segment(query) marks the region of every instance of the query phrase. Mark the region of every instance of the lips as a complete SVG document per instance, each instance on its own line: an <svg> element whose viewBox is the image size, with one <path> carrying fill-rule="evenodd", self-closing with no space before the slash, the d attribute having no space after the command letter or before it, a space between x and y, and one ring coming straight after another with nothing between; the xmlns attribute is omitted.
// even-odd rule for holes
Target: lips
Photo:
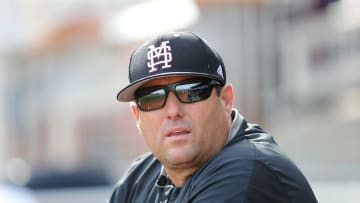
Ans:
<svg viewBox="0 0 360 203"><path fill-rule="evenodd" d="M187 135L190 133L190 130L186 128L176 127L178 128L172 128L168 129L165 133L165 137L174 137L178 136Z"/></svg>

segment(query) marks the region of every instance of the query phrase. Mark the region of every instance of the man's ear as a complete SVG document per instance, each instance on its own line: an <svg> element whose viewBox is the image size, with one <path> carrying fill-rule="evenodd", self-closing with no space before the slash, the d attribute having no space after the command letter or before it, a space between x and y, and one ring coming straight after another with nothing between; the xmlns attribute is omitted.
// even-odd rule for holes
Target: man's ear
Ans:
<svg viewBox="0 0 360 203"><path fill-rule="evenodd" d="M220 96L226 110L227 111L230 113L231 113L233 106L233 88L231 84L227 84L222 88L221 95L222 96Z"/></svg>
<svg viewBox="0 0 360 203"><path fill-rule="evenodd" d="M133 116L136 122L136 125L138 130L141 135L142 133L140 126L140 123L139 110L135 102L130 102L130 109Z"/></svg>
<svg viewBox="0 0 360 203"><path fill-rule="evenodd" d="M137 106L135 102L130 102L130 109L133 116L136 121L140 120L139 119L139 111Z"/></svg>

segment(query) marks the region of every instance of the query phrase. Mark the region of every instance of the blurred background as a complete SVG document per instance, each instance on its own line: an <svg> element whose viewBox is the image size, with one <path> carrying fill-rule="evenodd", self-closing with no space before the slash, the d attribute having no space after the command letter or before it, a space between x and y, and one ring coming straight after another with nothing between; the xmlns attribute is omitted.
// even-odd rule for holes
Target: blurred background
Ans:
<svg viewBox="0 0 360 203"><path fill-rule="evenodd" d="M0 185L0 202L13 202L5 196L20 192L31 202L41 203L104 202L109 198L113 186L133 159L147 150L131 116L127 103L118 103L115 98L118 90L127 83L127 68L129 57L133 49L155 34L166 31L177 30L193 31L207 39L223 56L228 73L228 79L235 87L235 106L249 121L260 124L274 136L283 151L288 154L301 169L309 180L320 202L359 202L360 180L360 149L357 145L360 141L360 1L352 0L189 0L0 0Z"/></svg>

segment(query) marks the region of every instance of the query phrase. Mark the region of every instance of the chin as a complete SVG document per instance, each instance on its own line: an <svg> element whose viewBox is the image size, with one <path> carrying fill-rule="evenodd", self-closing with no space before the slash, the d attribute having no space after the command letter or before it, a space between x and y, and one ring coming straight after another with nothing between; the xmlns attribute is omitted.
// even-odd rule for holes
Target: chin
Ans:
<svg viewBox="0 0 360 203"><path fill-rule="evenodd" d="M196 153L193 152L195 151L181 150L173 150L169 152L168 152L165 158L167 162L173 165L180 165L190 163L194 161Z"/></svg>

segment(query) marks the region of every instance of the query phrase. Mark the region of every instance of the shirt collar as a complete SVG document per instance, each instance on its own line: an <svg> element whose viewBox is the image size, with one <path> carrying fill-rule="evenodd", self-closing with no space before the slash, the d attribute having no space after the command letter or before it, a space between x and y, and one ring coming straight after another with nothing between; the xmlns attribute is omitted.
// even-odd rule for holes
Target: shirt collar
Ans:
<svg viewBox="0 0 360 203"><path fill-rule="evenodd" d="M231 112L232 120L232 124L229 131L227 139L226 144L230 142L236 135L236 134L238 131L244 118L240 115L237 109L232 109L232 114Z"/></svg>

